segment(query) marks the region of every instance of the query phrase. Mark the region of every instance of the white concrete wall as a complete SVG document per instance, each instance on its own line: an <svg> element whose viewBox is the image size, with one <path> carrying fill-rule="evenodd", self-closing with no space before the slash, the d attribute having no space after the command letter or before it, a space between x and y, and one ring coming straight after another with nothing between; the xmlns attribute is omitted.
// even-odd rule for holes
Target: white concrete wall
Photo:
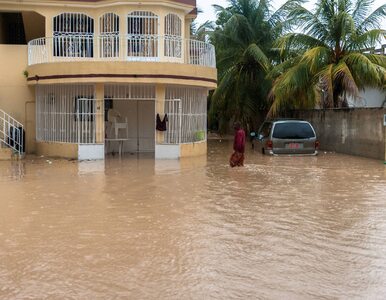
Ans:
<svg viewBox="0 0 386 300"><path fill-rule="evenodd" d="M360 98L354 100L354 99L350 97L348 101L350 107L363 107L374 108L378 108L382 106L383 103L386 108L386 91L381 91L380 89L368 87L364 90L360 92Z"/></svg>
<svg viewBox="0 0 386 300"><path fill-rule="evenodd" d="M155 148L155 158L158 159L179 159L180 157L180 145L156 145Z"/></svg>
<svg viewBox="0 0 386 300"><path fill-rule="evenodd" d="M78 159L81 160L98 160L102 159L103 160L105 155L104 152L104 145L79 145L78 148Z"/></svg>

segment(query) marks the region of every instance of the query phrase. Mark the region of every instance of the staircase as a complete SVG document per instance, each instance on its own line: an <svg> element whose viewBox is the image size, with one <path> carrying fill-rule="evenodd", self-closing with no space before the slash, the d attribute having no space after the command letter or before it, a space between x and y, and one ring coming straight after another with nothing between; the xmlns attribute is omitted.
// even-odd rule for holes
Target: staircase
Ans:
<svg viewBox="0 0 386 300"><path fill-rule="evenodd" d="M0 109L0 160L19 159L23 157L25 151L24 147L25 143L25 139L24 126L19 122L13 118L7 113Z"/></svg>

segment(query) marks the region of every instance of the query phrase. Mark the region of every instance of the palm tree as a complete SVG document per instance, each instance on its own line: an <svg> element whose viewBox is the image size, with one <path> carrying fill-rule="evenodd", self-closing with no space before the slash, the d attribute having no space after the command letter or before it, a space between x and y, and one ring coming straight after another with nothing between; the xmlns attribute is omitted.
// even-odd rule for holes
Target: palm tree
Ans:
<svg viewBox="0 0 386 300"><path fill-rule="evenodd" d="M215 45L217 54L217 63L219 75L219 84L210 100L210 118L218 120L225 127L231 119L241 121L244 125L253 123L257 113L268 108L266 99L272 83L265 77L273 64L279 57L276 52L272 49L274 42L286 28L289 12L299 5L300 0L289 0L277 10L273 12L268 0L229 0L230 6L225 8L220 6L215 6L217 13L216 27L211 36L211 41Z"/></svg>
<svg viewBox="0 0 386 300"><path fill-rule="evenodd" d="M212 21L207 21L200 25L195 22L192 22L191 25L191 37L196 40L206 42L208 38L209 40L209 35L213 32L214 28L214 25Z"/></svg>
<svg viewBox="0 0 386 300"><path fill-rule="evenodd" d="M357 98L360 90L367 86L382 88L386 82L386 56L375 55L366 50L375 46L386 32L378 28L381 20L386 16L386 5L381 6L371 13L369 13L373 0L319 0L314 10L310 11L300 5L291 12L290 17L296 20L302 33L290 33L279 38L277 44L283 59L282 63L274 67L268 76L275 81L270 94L273 101L270 111L272 115L284 108L312 108L318 105L325 108L342 107L347 106L347 97Z"/></svg>

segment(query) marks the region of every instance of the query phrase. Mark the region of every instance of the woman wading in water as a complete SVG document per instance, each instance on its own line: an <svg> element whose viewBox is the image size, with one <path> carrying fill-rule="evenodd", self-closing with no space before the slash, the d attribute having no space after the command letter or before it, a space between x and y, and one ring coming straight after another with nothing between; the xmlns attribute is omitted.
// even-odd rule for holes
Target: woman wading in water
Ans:
<svg viewBox="0 0 386 300"><path fill-rule="evenodd" d="M240 123L236 122L234 125L235 132L233 148L234 151L230 158L230 166L232 167L239 166L243 166L244 162L245 142L245 132L241 127Z"/></svg>

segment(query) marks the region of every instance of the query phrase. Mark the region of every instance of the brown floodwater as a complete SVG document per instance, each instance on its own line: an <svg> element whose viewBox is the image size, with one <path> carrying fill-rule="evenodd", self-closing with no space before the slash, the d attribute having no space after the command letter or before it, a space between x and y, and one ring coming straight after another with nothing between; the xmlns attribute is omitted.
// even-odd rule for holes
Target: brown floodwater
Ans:
<svg viewBox="0 0 386 300"><path fill-rule="evenodd" d="M242 168L229 169L227 162L231 147L229 142L209 141L208 157L177 161L156 161L148 155L109 158L104 162L82 162L36 157L31 157L21 162L0 162L0 299L338 299L384 299L386 292L386 167L381 161L324 152L317 157L268 157L249 151L246 155L246 165Z"/></svg>

